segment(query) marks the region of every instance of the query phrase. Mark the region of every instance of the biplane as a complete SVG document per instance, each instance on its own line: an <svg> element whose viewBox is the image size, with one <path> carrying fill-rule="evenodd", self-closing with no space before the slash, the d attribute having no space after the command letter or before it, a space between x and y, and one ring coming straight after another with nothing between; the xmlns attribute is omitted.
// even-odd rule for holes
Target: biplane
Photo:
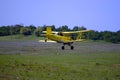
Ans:
<svg viewBox="0 0 120 80"><path fill-rule="evenodd" d="M76 31L64 32L60 32L52 31L51 27L47 27L46 31L43 32L46 33L47 40L46 38L45 41L46 42L49 40L55 41L59 43L62 43L64 45L60 47L62 48L60 49L64 50L65 49L65 45L71 46L70 47L70 49L73 50L74 48L74 46L72 44L75 42L82 41L86 39L82 39L82 35L83 33L92 31L93 30L88 30ZM74 37L76 34L76 38Z"/></svg>

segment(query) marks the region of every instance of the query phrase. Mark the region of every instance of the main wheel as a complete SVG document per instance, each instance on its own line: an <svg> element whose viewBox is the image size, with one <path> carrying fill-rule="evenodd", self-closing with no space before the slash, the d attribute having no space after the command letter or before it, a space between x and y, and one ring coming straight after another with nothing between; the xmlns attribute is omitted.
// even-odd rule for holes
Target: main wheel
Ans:
<svg viewBox="0 0 120 80"><path fill-rule="evenodd" d="M74 48L74 46L71 46L71 50L75 49Z"/></svg>
<svg viewBox="0 0 120 80"><path fill-rule="evenodd" d="M66 47L62 46L61 49L64 50L65 48Z"/></svg>

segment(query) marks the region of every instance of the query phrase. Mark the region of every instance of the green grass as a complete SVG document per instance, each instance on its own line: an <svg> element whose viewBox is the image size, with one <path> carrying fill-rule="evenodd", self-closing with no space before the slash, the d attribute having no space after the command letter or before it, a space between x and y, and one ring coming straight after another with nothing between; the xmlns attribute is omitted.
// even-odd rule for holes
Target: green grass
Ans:
<svg viewBox="0 0 120 80"><path fill-rule="evenodd" d="M17 80L15 79L22 80L120 80L120 53L80 53L60 54L49 53L51 54L43 55L23 55L25 54L17 55L0 55L0 80L2 79L3 80L9 79L10 80Z"/></svg>
<svg viewBox="0 0 120 80"><path fill-rule="evenodd" d="M19 41L37 41L44 38L33 36L34 35L29 36L15 35L13 35L11 40L11 37L9 36L0 37L1 44L3 44L0 47L1 52L0 57L0 80L120 80L120 58L119 45L115 45L99 41L100 42L87 41L83 43L75 43L76 47L75 50L71 51L72 50L67 49L63 51L56 48L60 46L57 44L40 44L29 42L31 43L19 43ZM15 43L7 43L3 41L11 42L9 41L15 41L17 42ZM20 54L15 53L20 51L24 52ZM13 55L12 53L9 53L13 51ZM4 53L7 52L7 54ZM25 55L24 53L25 51Z"/></svg>

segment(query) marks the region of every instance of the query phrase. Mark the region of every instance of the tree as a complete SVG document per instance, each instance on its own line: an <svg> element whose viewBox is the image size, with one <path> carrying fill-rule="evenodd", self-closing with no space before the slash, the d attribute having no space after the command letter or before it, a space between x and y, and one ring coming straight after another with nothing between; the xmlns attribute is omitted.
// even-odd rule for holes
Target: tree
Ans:
<svg viewBox="0 0 120 80"><path fill-rule="evenodd" d="M31 34L32 33L35 31L36 27L34 25L31 25L27 27L31 30Z"/></svg>
<svg viewBox="0 0 120 80"><path fill-rule="evenodd" d="M80 26L74 26L72 30L75 31L84 30L88 29L83 26L79 27Z"/></svg>
<svg viewBox="0 0 120 80"><path fill-rule="evenodd" d="M23 27L22 29L21 27L20 33L24 35L31 35L32 33L32 32L29 28L25 27Z"/></svg>
<svg viewBox="0 0 120 80"><path fill-rule="evenodd" d="M106 42L110 42L110 37L112 37L112 32L108 31L104 31L102 34L103 36L103 40L108 41Z"/></svg>
<svg viewBox="0 0 120 80"><path fill-rule="evenodd" d="M10 35L10 30L9 26L3 26L1 27L0 28L0 36L3 36Z"/></svg>
<svg viewBox="0 0 120 80"><path fill-rule="evenodd" d="M43 25L42 28L43 31L46 31L47 26L45 25Z"/></svg>
<svg viewBox="0 0 120 80"><path fill-rule="evenodd" d="M74 26L72 30L74 31L78 31L79 27L78 26Z"/></svg>
<svg viewBox="0 0 120 80"><path fill-rule="evenodd" d="M56 30L55 25L52 25L51 27L52 31L55 31Z"/></svg>
<svg viewBox="0 0 120 80"><path fill-rule="evenodd" d="M79 27L78 26L78 30L85 30L87 29L83 26Z"/></svg>
<svg viewBox="0 0 120 80"><path fill-rule="evenodd" d="M40 36L41 36L42 31L42 27L38 27L35 31L34 34L39 37Z"/></svg>
<svg viewBox="0 0 120 80"><path fill-rule="evenodd" d="M120 44L120 30L115 33L117 34L116 37L117 39Z"/></svg>
<svg viewBox="0 0 120 80"><path fill-rule="evenodd" d="M93 40L99 40L100 38L100 33L97 31L91 31L93 32L89 32L89 38Z"/></svg>
<svg viewBox="0 0 120 80"><path fill-rule="evenodd" d="M111 34L113 35L109 38L109 42L115 43L119 43L120 41L120 39L119 32L112 32Z"/></svg>
<svg viewBox="0 0 120 80"><path fill-rule="evenodd" d="M67 25L61 27L61 31L68 31L69 30Z"/></svg>
<svg viewBox="0 0 120 80"><path fill-rule="evenodd" d="M63 28L60 27L56 28L56 31L62 31L62 29Z"/></svg>
<svg viewBox="0 0 120 80"><path fill-rule="evenodd" d="M16 24L15 26L11 26L12 29L13 27L13 34L20 34L20 29L24 27L22 24Z"/></svg>

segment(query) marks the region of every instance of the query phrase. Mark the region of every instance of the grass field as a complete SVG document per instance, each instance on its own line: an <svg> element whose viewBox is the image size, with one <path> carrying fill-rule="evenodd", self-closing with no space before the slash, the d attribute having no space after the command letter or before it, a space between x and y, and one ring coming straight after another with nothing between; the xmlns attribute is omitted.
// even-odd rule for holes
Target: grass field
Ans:
<svg viewBox="0 0 120 80"><path fill-rule="evenodd" d="M13 80L119 80L120 78L120 62L119 53L103 53L99 54L95 53L91 54L84 54L80 53L82 54L70 54L52 55L1 55L0 58L0 79L3 80L7 80L7 79L11 80L15 79Z"/></svg>
<svg viewBox="0 0 120 80"><path fill-rule="evenodd" d="M32 41L12 41L12 42L7 40L5 41L1 40L3 41L0 41L0 80L120 80L120 44L114 44L102 42L80 42L74 43L75 49L71 51L67 45L65 50L60 50L61 44L55 43L44 43Z"/></svg>

